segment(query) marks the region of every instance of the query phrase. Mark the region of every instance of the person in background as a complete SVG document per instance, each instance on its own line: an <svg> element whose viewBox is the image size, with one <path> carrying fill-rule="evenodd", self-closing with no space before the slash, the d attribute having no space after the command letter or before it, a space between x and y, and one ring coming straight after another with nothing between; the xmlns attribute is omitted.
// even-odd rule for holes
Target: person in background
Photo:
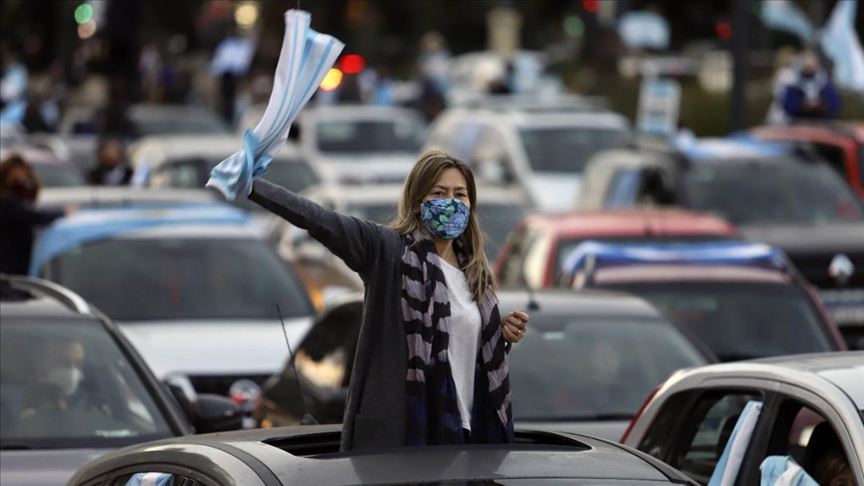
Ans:
<svg viewBox="0 0 864 486"><path fill-rule="evenodd" d="M787 87L795 82L797 76L797 72L795 68L795 63L797 55L795 49L789 46L784 46L779 49L775 59L775 72L772 81L772 85L773 99L766 116L766 122L770 124L783 125L788 123L788 116L784 110L782 104L783 99Z"/></svg>
<svg viewBox="0 0 864 486"><path fill-rule="evenodd" d="M37 210L34 206L40 187L38 179L31 166L21 156L13 155L0 163L0 273L17 274L28 274L35 229L39 226L47 225L67 213L75 210L70 207L63 211Z"/></svg>
<svg viewBox="0 0 864 486"><path fill-rule="evenodd" d="M836 117L840 109L840 100L838 92L829 79L827 73L821 67L817 55L811 51L806 51L802 55L797 75L793 83L786 86L783 96L782 105L785 112L791 120L807 118L827 119Z"/></svg>
<svg viewBox="0 0 864 486"><path fill-rule="evenodd" d="M123 143L119 138L112 136L107 136L101 140L97 149L97 167L91 170L89 174L90 183L94 185L128 185L133 175L133 171L126 161L125 150Z"/></svg>

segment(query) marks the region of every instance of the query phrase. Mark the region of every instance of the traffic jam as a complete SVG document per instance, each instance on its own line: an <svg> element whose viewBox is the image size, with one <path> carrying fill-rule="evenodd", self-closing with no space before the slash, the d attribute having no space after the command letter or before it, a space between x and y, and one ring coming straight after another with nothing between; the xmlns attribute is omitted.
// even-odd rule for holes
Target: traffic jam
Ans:
<svg viewBox="0 0 864 486"><path fill-rule="evenodd" d="M676 37L660 48L650 29L682 20L618 1L575 1L561 28L572 41L587 42L576 28L610 29L626 44L615 56L638 56L633 95L622 107L614 92L580 92L559 75L553 51L505 50L515 31L552 12L514 2L466 6L465 26L484 18L491 35L486 47L460 52L458 41L428 31L411 51L417 72L401 77L350 41L364 37L325 18L328 5L348 22L436 12L436 4L319 3L203 1L181 7L197 15L190 47L169 36L165 49L143 45L133 63L133 90L112 52L127 36L114 27L154 23L145 14L159 2L55 2L88 63L59 93L44 92L34 47L4 34L0 136L0 484L25 485L617 484L864 486L864 96L864 57L858 37L832 36L855 18L857 2L743 2L754 24L749 34L790 27L771 15L780 5L811 20L815 50L795 53L767 116L734 122L737 82L729 78L732 124L717 132L687 106L697 99L681 66L710 59L670 58ZM19 1L0 9L39 26L38 8ZM832 42L843 37L853 47L837 58ZM743 62L732 44L730 62Z"/></svg>

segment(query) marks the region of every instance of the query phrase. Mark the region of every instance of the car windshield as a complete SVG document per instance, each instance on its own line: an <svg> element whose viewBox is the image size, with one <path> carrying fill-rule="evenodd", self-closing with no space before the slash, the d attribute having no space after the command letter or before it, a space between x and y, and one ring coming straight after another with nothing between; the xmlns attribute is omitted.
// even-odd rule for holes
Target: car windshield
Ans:
<svg viewBox="0 0 864 486"><path fill-rule="evenodd" d="M409 153L413 155L419 150L422 143L423 128L419 121L409 117L399 119L385 120L324 121L317 123L317 149L323 153L359 154L366 153Z"/></svg>
<svg viewBox="0 0 864 486"><path fill-rule="evenodd" d="M600 151L625 145L630 139L628 131L622 128L594 128L581 126L573 127L526 128L520 129L520 136L530 163L535 172L548 172L581 173L588 160L596 153Z"/></svg>
<svg viewBox="0 0 864 486"><path fill-rule="evenodd" d="M220 239L202 238L144 238L140 239L116 239L98 242L74 249L53 260L48 267L50 278L73 290L115 319L122 321L195 319L276 319L275 304L279 303L283 318L312 315L308 298L288 266L260 240L235 238Z"/></svg>
<svg viewBox="0 0 864 486"><path fill-rule="evenodd" d="M75 166L62 164L32 164L33 168L43 187L58 187L81 186L86 184L82 174Z"/></svg>
<svg viewBox="0 0 864 486"><path fill-rule="evenodd" d="M833 351L822 321L803 290L793 285L736 283L704 283L682 282L675 284L638 284L612 285L608 287L630 291L648 300L671 320L689 329L722 360L726 361L800 353Z"/></svg>
<svg viewBox="0 0 864 486"><path fill-rule="evenodd" d="M515 420L587 420L608 418L624 420L635 413L651 390L677 369L706 364L705 360L689 341L669 323L654 319L611 317L595 318L584 316L540 314L532 316L531 330L520 344L512 348L509 356Z"/></svg>
<svg viewBox="0 0 864 486"><path fill-rule="evenodd" d="M485 232L486 240L485 250L487 258L491 261L495 259L501 246L503 246L509 234L518 224L523 218L525 211L523 206L517 204L503 203L479 203L478 213L482 229Z"/></svg>
<svg viewBox="0 0 864 486"><path fill-rule="evenodd" d="M307 162L303 161L283 159L274 159L268 167L267 173L260 177L281 186L293 192L299 193L308 188L321 182L320 177L312 169ZM244 197L235 199L234 204L246 210L253 211L266 211L259 205ZM208 171L217 165L222 160L213 162Z"/></svg>
<svg viewBox="0 0 864 486"><path fill-rule="evenodd" d="M835 222L864 221L864 210L844 181L827 164L805 163L791 158L787 163L780 161L768 164L716 163L697 165L687 171L684 177L684 188L686 200L693 209L714 213L737 225L770 224L815 224Z"/></svg>
<svg viewBox="0 0 864 486"><path fill-rule="evenodd" d="M20 318L4 315L0 333L0 366L2 373L0 400L2 407L2 449L116 447L174 435L160 410L145 387L139 374L98 320L73 317L48 319L36 317Z"/></svg>
<svg viewBox="0 0 864 486"><path fill-rule="evenodd" d="M397 208L395 203L391 204L381 203L383 204L353 204L348 206L347 210L347 214L361 219L375 222L383 225L388 223L396 217Z"/></svg>

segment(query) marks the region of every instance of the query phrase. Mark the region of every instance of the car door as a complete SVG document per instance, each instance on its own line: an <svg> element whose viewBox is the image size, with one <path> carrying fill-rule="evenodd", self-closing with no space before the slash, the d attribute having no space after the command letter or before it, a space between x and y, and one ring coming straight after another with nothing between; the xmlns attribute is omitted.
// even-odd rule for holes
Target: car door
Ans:
<svg viewBox="0 0 864 486"><path fill-rule="evenodd" d="M668 398L638 445L639 449L669 464L688 475L701 484L707 484L723 452L735 426L747 403L752 401L765 402L771 393L755 382L749 386L720 385L716 388L707 388L685 391ZM764 415L759 418L754 435L763 427Z"/></svg>

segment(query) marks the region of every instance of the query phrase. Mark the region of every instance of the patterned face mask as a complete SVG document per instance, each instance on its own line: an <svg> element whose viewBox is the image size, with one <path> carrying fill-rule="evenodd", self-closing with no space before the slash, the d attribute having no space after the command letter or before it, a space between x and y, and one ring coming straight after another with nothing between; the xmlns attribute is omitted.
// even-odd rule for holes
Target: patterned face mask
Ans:
<svg viewBox="0 0 864 486"><path fill-rule="evenodd" d="M421 204L420 213L421 219L426 227L432 235L438 238L451 240L456 238L462 234L468 225L470 210L460 199L433 199L425 201Z"/></svg>

